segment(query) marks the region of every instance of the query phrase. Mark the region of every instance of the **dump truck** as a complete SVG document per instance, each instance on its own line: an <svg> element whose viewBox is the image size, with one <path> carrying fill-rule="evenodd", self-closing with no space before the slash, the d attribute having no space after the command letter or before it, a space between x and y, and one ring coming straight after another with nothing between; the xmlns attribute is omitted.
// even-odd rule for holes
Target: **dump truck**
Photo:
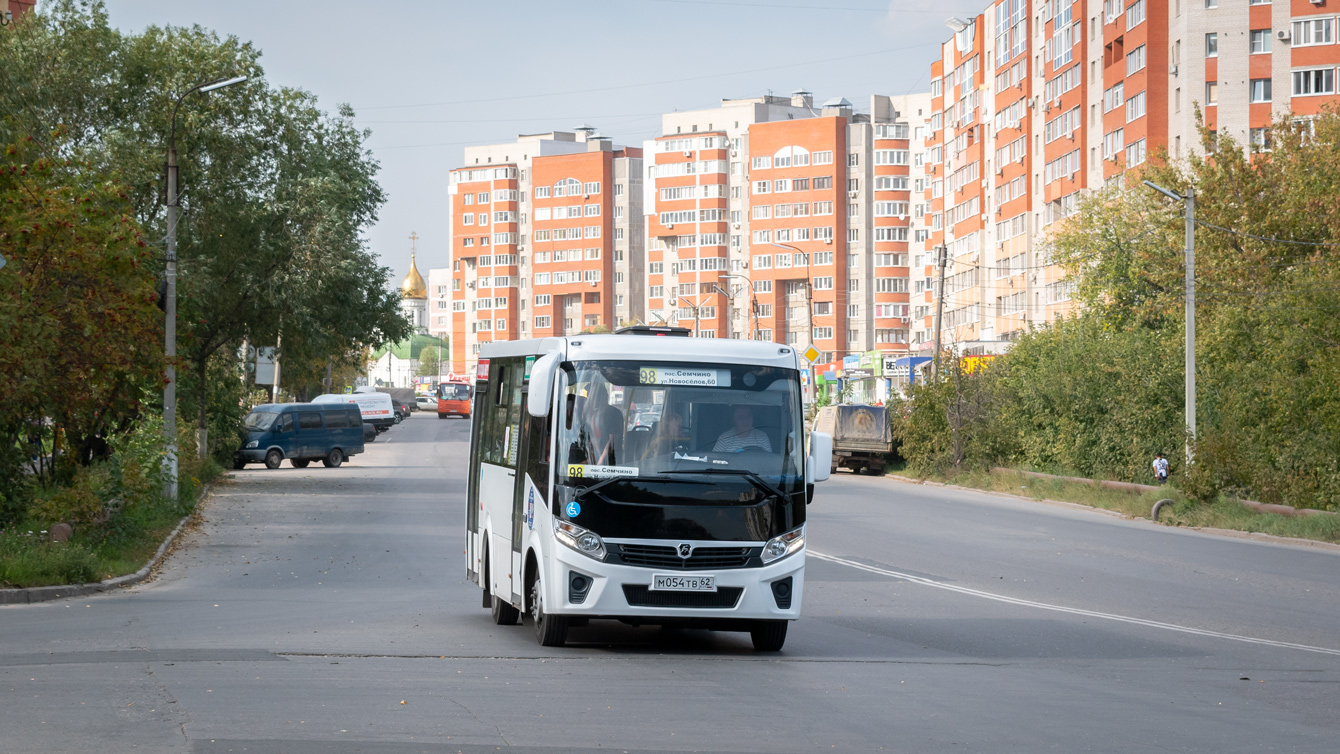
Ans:
<svg viewBox="0 0 1340 754"><path fill-rule="evenodd" d="M833 441L831 469L847 468L856 473L883 474L887 457L892 451L892 437L889 419L884 406L860 405L834 405L820 408L815 419L814 430L832 435Z"/></svg>

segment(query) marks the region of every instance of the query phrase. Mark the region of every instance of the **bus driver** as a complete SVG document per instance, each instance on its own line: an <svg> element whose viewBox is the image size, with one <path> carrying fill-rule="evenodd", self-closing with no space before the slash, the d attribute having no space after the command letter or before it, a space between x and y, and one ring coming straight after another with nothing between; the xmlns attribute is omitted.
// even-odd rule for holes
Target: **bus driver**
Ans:
<svg viewBox="0 0 1340 754"><path fill-rule="evenodd" d="M735 407L733 416L734 426L721 435L713 447L713 451L727 453L738 452L751 447L757 447L769 452L772 450L769 437L763 432L753 427L753 411L749 406L739 405Z"/></svg>

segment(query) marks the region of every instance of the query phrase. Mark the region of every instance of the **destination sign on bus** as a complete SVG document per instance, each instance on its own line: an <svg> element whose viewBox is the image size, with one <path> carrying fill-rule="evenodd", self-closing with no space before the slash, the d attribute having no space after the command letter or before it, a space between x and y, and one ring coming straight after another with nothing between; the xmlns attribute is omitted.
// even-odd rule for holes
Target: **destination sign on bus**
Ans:
<svg viewBox="0 0 1340 754"><path fill-rule="evenodd" d="M639 384L646 385L719 387L729 387L731 383L731 375L730 370L707 368L659 367L640 367L639 372Z"/></svg>
<svg viewBox="0 0 1340 754"><path fill-rule="evenodd" d="M601 479L619 477L636 477L640 471L635 467L570 464L568 468L568 476L574 478L596 478Z"/></svg>

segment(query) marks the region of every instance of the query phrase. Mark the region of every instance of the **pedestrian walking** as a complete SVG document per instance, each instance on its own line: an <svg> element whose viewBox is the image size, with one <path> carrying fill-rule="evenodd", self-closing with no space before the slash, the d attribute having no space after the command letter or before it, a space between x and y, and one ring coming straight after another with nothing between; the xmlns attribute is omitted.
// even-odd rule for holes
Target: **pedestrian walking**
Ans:
<svg viewBox="0 0 1340 754"><path fill-rule="evenodd" d="M1169 463L1162 453L1157 453L1152 465L1157 482L1161 485L1166 483L1168 476Z"/></svg>

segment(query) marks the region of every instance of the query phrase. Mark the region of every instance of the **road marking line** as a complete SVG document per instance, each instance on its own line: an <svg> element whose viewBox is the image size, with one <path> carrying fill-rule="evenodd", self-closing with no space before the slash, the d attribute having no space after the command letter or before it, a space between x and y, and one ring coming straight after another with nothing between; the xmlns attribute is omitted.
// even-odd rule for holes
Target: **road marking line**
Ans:
<svg viewBox="0 0 1340 754"><path fill-rule="evenodd" d="M865 564L811 550L806 553L811 557L865 571L895 578L917 584L1003 603L1114 621L1195 635L1330 655L1340 657L1340 649L1335 649L1245 636L1191 627L1110 613L1106 613L1023 599L955 585Z"/></svg>

